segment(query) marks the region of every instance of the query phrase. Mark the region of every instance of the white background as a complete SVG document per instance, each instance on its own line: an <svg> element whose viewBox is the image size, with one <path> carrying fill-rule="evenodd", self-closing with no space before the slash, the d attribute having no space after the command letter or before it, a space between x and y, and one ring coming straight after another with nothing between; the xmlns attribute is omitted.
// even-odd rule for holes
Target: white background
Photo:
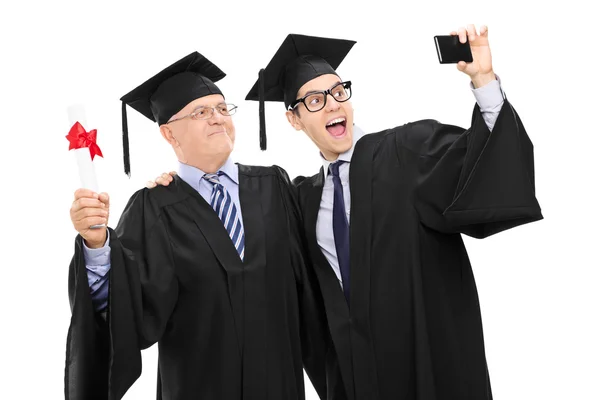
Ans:
<svg viewBox="0 0 600 400"><path fill-rule="evenodd" d="M114 227L129 196L155 176L176 167L174 154L153 123L129 108L132 177L128 180L122 169L120 97L164 67L197 49L229 74L219 85L230 101L240 106L235 119L237 130L235 161L248 164L279 164L292 176L314 174L320 159L311 142L286 124L283 104L267 103L268 152L258 150L258 104L243 99L288 32L351 39L358 42L338 70L343 79L353 80L355 120L367 133L426 117L468 127L474 102L466 77L451 65L438 65L433 38L469 23L488 24L495 71L501 77L506 94L518 111L535 146L537 195L546 219L481 241L466 238L480 296L489 369L495 399L599 399L600 353L598 244L598 133L598 44L592 9L577 0L560 6L547 1L534 8L529 2L383 2L295 1L269 3L222 1L164 2L26 2L2 6L0 31L1 201L3 233L0 287L2 399L62 399L65 344L70 315L67 293L67 274L75 235L68 214L78 177L65 135L69 130L66 107L73 102L85 102L89 127L98 129L98 142L106 157L95 162L101 189L110 193L112 200L110 225ZM124 399L154 399L157 355L155 346L143 353L144 371ZM309 383L307 399L317 398Z"/></svg>

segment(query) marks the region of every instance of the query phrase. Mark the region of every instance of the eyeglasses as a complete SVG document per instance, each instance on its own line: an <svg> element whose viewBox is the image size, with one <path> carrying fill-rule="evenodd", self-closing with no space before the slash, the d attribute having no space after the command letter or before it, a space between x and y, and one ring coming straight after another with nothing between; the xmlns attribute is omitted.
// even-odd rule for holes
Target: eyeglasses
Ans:
<svg viewBox="0 0 600 400"><path fill-rule="evenodd" d="M351 96L351 81L344 81L336 84L327 90L321 91L313 91L308 93L303 97L294 101L288 108L288 110L292 110L297 107L301 103L303 103L309 112L315 112L319 111L325 107L328 95L331 95L333 99L340 103L349 100Z"/></svg>
<svg viewBox="0 0 600 400"><path fill-rule="evenodd" d="M201 106L195 109L192 113L176 119L167 122L167 124L184 119L188 117L194 120L206 120L211 118L216 110L223 116L229 116L234 115L237 109L237 106L227 103L221 103L214 107Z"/></svg>

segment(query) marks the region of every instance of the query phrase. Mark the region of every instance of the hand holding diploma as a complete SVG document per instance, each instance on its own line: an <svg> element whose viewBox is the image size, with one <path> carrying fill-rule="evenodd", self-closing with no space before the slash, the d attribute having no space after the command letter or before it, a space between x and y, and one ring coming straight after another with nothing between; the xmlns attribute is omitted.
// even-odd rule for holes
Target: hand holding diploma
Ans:
<svg viewBox="0 0 600 400"><path fill-rule="evenodd" d="M109 216L109 210L110 200L107 193L102 193L98 194L88 189L81 188L75 191L74 198L70 211L71 219L74 227L83 238L86 245L90 248L99 248L104 246L107 236L107 229L94 229L97 228L104 228L107 224Z"/></svg>
<svg viewBox="0 0 600 400"><path fill-rule="evenodd" d="M102 247L106 238L106 229L95 229L104 228L107 224L108 218L109 198L107 193L98 193L98 184L92 159L97 155L102 157L102 153L96 142L96 129L86 131L85 127L86 123L84 110L82 105L73 105L68 108L68 112L71 128L66 137L69 141L69 150L74 153L76 159L82 187L75 192L75 200L71 208L71 217L74 227L82 236L89 247Z"/></svg>

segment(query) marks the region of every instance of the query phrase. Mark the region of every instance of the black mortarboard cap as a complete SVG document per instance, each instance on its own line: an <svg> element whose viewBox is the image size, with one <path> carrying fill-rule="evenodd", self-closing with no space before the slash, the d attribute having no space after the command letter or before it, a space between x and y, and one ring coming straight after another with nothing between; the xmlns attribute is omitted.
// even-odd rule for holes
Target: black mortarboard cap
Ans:
<svg viewBox="0 0 600 400"><path fill-rule="evenodd" d="M121 97L122 107L123 142L125 173L130 176L129 148L126 109L127 104L151 120L161 125L167 122L170 118L195 99L214 94L222 94L214 82L221 80L226 75L219 68L198 52L193 52L166 68L125 95Z"/></svg>
<svg viewBox="0 0 600 400"><path fill-rule="evenodd" d="M307 82L324 74L336 74L336 70L356 42L349 40L327 38L294 34L289 34L267 66L259 71L259 78L247 95L245 99L259 101L260 139L261 149L266 150L266 136L264 110L264 101L273 101L284 102L286 109L296 98L298 90Z"/></svg>

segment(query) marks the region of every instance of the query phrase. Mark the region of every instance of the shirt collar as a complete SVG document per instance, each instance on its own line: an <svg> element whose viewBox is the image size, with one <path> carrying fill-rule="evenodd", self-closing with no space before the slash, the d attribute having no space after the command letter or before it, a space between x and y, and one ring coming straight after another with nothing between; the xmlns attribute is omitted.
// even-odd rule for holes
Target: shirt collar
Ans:
<svg viewBox="0 0 600 400"><path fill-rule="evenodd" d="M353 155L353 152L357 141L365 135L365 132L357 126L353 124L353 143L350 149L349 149L343 153L339 154L337 160L329 161L325 159L321 152L320 155L322 159L325 176L326 178L329 173L329 165L337 161L343 161L350 162Z"/></svg>
<svg viewBox="0 0 600 400"><path fill-rule="evenodd" d="M198 168L179 162L178 176L196 190L199 191L199 185L201 180L206 173ZM218 171L222 172L232 181L237 185L239 184L239 171L236 165L230 156Z"/></svg>

